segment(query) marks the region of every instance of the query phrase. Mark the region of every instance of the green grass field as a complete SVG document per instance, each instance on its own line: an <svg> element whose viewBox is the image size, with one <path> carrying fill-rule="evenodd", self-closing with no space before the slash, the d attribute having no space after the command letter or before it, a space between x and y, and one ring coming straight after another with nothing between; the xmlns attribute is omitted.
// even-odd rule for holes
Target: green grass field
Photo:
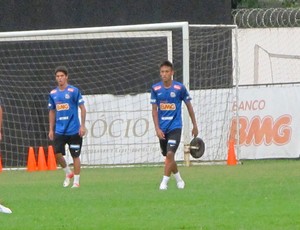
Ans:
<svg viewBox="0 0 300 230"><path fill-rule="evenodd" d="M81 185L80 189L63 188L62 183L64 175L62 170L38 172L14 171L3 171L0 175L0 196L2 203L12 209L12 214L0 214L0 229L85 229L214 229L254 229L270 230L279 229L300 229L300 220L299 216L300 204L300 162L295 160L272 160L268 161L246 161L243 165L231 166L224 165L180 167L181 174L186 183L186 188L182 190L177 190L174 177L170 181L168 191L159 191L158 187L162 176L163 167L113 168L82 169L81 178Z"/></svg>

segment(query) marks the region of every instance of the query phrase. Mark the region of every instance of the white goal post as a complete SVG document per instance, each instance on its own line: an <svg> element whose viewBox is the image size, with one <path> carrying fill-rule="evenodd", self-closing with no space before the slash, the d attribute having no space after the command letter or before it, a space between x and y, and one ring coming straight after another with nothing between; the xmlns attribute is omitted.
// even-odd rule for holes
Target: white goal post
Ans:
<svg viewBox="0 0 300 230"><path fill-rule="evenodd" d="M231 123L236 115L231 109L232 102L238 98L237 38L237 28L233 25L191 25L187 22L153 24L65 29L12 32L0 33L0 93L5 111L3 128L4 138L1 151L5 167L26 167L28 147L32 146L37 149L40 145L46 147L52 144L47 138L48 126L47 95L55 87L54 70L57 65L67 65L70 73L70 82L81 90L86 103L88 132L84 140L81 158L83 164L94 165L155 164L163 162L152 121L149 90L152 84L159 81L159 63L167 59L173 62L175 67L174 79L183 82L190 92L199 127L199 135L206 143L206 152L201 161L214 161L225 160L227 155L227 144L231 128ZM184 123L182 143L176 155L177 160L184 160L183 145L190 142L191 138L190 120L184 105L183 107L184 114L183 119Z"/></svg>

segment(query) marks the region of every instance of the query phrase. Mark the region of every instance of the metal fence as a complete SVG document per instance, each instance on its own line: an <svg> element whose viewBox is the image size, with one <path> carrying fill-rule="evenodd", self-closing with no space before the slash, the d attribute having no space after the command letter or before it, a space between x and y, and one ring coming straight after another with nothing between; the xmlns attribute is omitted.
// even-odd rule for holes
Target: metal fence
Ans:
<svg viewBox="0 0 300 230"><path fill-rule="evenodd" d="M300 8L270 8L268 9L256 8L254 9L237 9L232 11L233 22L240 28L260 28L293 27L300 27Z"/></svg>

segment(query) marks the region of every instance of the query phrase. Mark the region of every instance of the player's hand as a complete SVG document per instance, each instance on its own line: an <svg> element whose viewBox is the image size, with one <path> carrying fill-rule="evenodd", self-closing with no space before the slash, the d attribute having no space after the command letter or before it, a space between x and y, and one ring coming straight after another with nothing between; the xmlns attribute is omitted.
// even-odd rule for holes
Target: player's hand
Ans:
<svg viewBox="0 0 300 230"><path fill-rule="evenodd" d="M54 139L54 132L53 131L49 131L49 132L48 136L51 141L55 140Z"/></svg>
<svg viewBox="0 0 300 230"><path fill-rule="evenodd" d="M198 130L197 126L193 126L192 133L193 136L196 137L198 136Z"/></svg>
<svg viewBox="0 0 300 230"><path fill-rule="evenodd" d="M159 139L165 139L165 135L161 129L156 129L156 134Z"/></svg>
<svg viewBox="0 0 300 230"><path fill-rule="evenodd" d="M86 129L85 126L80 126L79 133L79 134L82 138L86 133Z"/></svg>

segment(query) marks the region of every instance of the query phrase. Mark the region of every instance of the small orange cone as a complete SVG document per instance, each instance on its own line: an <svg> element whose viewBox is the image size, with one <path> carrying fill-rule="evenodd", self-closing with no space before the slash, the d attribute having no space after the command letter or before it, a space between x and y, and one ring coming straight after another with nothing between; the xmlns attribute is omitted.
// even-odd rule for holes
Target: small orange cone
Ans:
<svg viewBox="0 0 300 230"><path fill-rule="evenodd" d="M27 171L31 172L32 171L36 171L37 169L36 159L35 156L33 147L29 147L28 152L27 168Z"/></svg>
<svg viewBox="0 0 300 230"><path fill-rule="evenodd" d="M47 167L46 160L45 156L44 149L41 145L38 150L38 169L39 171L43 171L48 169Z"/></svg>
<svg viewBox="0 0 300 230"><path fill-rule="evenodd" d="M52 145L51 145L49 146L48 147L48 155L47 162L48 170L55 170L57 169L56 158L55 160L54 150Z"/></svg>
<svg viewBox="0 0 300 230"><path fill-rule="evenodd" d="M227 161L227 165L236 165L237 163L236 154L235 156L234 140L230 140L229 142L228 151Z"/></svg>
<svg viewBox="0 0 300 230"><path fill-rule="evenodd" d="M2 167L2 154L0 152L0 171L1 173L3 168Z"/></svg>

